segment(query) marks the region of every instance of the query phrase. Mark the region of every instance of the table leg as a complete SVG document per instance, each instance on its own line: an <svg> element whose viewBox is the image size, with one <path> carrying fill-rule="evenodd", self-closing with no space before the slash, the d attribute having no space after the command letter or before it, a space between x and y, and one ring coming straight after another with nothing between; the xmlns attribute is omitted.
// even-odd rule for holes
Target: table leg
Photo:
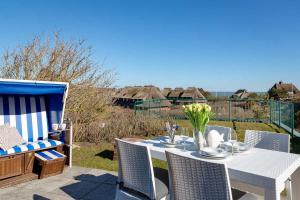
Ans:
<svg viewBox="0 0 300 200"><path fill-rule="evenodd" d="M300 200L300 188L299 190L300 186L300 168L299 168L292 174L291 179L292 195L292 199L295 200Z"/></svg>

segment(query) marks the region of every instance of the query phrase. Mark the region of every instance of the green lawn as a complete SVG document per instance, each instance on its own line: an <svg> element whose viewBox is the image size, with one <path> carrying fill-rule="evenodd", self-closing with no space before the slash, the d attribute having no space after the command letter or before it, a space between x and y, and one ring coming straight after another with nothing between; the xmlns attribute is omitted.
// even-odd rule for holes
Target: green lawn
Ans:
<svg viewBox="0 0 300 200"><path fill-rule="evenodd" d="M117 171L118 162L112 160L114 147L111 143L105 143L105 142L98 145L93 144L81 143L76 144L80 147L74 149L73 154L73 164L76 165L85 167L96 168L112 171ZM231 127L235 129L238 135L240 140L242 140L244 135L245 130L249 129L256 130L264 130L268 131L275 132L285 133L285 131L272 124L256 123L233 122L219 121L213 121L209 123L212 125L217 125ZM300 153L300 144L294 140L292 140L292 152ZM165 162L153 159L153 166L159 167L166 168L166 164ZM177 123L182 126L191 128L189 122L185 120L181 120Z"/></svg>

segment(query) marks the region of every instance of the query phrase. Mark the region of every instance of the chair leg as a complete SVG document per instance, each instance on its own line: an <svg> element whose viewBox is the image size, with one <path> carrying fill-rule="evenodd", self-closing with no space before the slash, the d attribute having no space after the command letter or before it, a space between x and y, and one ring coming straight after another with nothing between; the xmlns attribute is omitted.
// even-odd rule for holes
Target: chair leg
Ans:
<svg viewBox="0 0 300 200"><path fill-rule="evenodd" d="M292 193L291 180L289 179L285 182L285 186L287 193L287 200L292 200Z"/></svg>

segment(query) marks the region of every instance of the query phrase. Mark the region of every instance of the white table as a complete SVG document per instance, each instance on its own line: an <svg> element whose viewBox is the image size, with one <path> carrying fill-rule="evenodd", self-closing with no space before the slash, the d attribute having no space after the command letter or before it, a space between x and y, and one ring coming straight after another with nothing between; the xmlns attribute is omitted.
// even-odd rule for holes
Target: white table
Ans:
<svg viewBox="0 0 300 200"><path fill-rule="evenodd" d="M239 182L257 187L262 188L264 192L264 196L266 200L280 200L280 193L284 190L286 181L291 177L291 187L293 188L291 194L293 200L300 200L300 155L289 153L280 152L256 148L254 148L245 153L237 154L222 160L216 160L208 159L213 162L226 162L231 182ZM149 146L152 157L160 160L166 161L165 150L168 149L168 150L191 158L202 159L193 155L193 151L183 151L182 149L174 148L165 148L160 142L160 138L149 140L138 142L138 143Z"/></svg>

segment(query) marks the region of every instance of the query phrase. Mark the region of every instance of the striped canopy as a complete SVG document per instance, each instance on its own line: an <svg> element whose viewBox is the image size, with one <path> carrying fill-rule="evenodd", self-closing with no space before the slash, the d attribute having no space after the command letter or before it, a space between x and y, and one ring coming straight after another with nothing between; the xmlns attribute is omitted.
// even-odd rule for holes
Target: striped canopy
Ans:
<svg viewBox="0 0 300 200"><path fill-rule="evenodd" d="M51 129L53 123L61 123L65 104L64 100L65 100L68 84L67 83L47 82L28 81L6 80L0 80L0 125L8 124L13 127L16 127L23 138L29 142L34 142L40 140L48 139L48 133Z"/></svg>

